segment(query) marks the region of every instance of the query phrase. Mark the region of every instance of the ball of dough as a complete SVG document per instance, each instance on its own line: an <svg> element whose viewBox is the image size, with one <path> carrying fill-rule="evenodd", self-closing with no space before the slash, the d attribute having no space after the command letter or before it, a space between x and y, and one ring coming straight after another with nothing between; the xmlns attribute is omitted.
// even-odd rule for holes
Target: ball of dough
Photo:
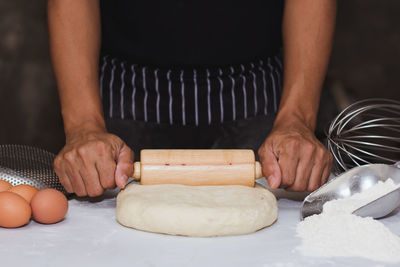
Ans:
<svg viewBox="0 0 400 267"><path fill-rule="evenodd" d="M213 236L236 235L251 233L268 226L276 221L278 213L278 208L275 196L262 186L258 185L254 188L245 186L234 185L228 186L200 186L170 185L140 185L132 183L118 194L117 199L116 217L118 222L125 226L145 231L175 235L196 236Z"/></svg>

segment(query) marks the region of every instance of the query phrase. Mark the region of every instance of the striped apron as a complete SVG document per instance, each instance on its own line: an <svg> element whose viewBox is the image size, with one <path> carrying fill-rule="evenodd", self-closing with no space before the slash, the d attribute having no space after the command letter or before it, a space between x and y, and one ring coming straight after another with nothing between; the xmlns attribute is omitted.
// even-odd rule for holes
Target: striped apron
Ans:
<svg viewBox="0 0 400 267"><path fill-rule="evenodd" d="M255 62L229 66L205 68L165 69L133 64L109 55L103 55L100 62L100 89L105 119L121 119L155 123L159 124L191 126L202 126L220 124L231 121L242 120L254 117L276 114L281 95L283 72L281 56L274 56Z"/></svg>

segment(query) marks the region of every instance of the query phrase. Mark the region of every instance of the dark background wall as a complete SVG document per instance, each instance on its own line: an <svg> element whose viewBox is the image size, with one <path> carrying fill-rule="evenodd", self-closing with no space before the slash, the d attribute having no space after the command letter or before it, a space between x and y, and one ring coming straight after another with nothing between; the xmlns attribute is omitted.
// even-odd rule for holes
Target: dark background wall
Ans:
<svg viewBox="0 0 400 267"><path fill-rule="evenodd" d="M27 144L41 147L56 153L63 146L64 138L57 92L49 58L46 22L46 1L42 0L33 1L19 0L0 0L0 144L10 143ZM400 100L399 76L400 68L400 1L396 0L377 1L373 0L346 0L338 2L338 14L336 36L330 67L328 73L324 94L321 100L321 107L320 114L324 123L336 113L341 101L347 103L359 99L371 97L382 97ZM320 128L326 127L321 121Z"/></svg>

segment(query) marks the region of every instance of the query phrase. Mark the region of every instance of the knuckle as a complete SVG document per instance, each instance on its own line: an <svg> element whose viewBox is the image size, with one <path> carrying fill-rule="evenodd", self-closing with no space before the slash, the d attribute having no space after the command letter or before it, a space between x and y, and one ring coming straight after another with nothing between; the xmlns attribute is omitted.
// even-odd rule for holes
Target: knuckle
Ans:
<svg viewBox="0 0 400 267"><path fill-rule="evenodd" d="M313 150L307 149L303 151L302 154L303 154L305 159L310 160L314 158L314 159L318 160L318 158L315 158L315 154Z"/></svg>
<svg viewBox="0 0 400 267"><path fill-rule="evenodd" d="M317 162L326 162L328 159L328 152L324 146L322 145L317 145L315 149L315 158Z"/></svg>
<svg viewBox="0 0 400 267"><path fill-rule="evenodd" d="M309 158L313 157L316 153L318 151L316 151L317 149L315 145L311 143L307 143L309 142L302 144L302 150L304 151L302 151L305 156Z"/></svg>
<svg viewBox="0 0 400 267"><path fill-rule="evenodd" d="M96 151L98 151L100 153L105 153L107 149L106 146L106 144L104 142L100 141L96 141L94 144Z"/></svg>
<svg viewBox="0 0 400 267"><path fill-rule="evenodd" d="M308 151L312 152L312 153L316 151L316 147L313 143L309 142L307 142L303 144L303 148Z"/></svg>
<svg viewBox="0 0 400 267"><path fill-rule="evenodd" d="M73 151L71 151L64 153L64 157L63 155L64 160L66 160L68 162L73 162L75 158L75 155Z"/></svg>
<svg viewBox="0 0 400 267"><path fill-rule="evenodd" d="M78 148L77 151L78 155L83 158L87 156L88 152L88 147L86 146L82 146Z"/></svg>
<svg viewBox="0 0 400 267"><path fill-rule="evenodd" d="M316 155L316 161L319 162L326 162L328 159L326 151L322 148L318 148Z"/></svg>

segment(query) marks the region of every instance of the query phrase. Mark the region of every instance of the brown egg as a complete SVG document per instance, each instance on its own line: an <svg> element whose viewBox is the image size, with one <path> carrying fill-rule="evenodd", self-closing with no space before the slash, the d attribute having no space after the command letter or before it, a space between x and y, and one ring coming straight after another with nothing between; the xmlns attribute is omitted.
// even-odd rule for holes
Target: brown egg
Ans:
<svg viewBox="0 0 400 267"><path fill-rule="evenodd" d="M38 191L34 186L22 184L23 185L18 185L11 188L8 191L15 193L21 196L29 203L31 202L31 200L33 197Z"/></svg>
<svg viewBox="0 0 400 267"><path fill-rule="evenodd" d="M32 212L34 220L40 223L47 224L57 223L62 220L65 216L68 210L68 202L65 196L61 192L54 189L44 189L37 192L31 201Z"/></svg>
<svg viewBox="0 0 400 267"><path fill-rule="evenodd" d="M27 201L22 197L17 194L7 191L3 191L5 192L0 192L0 226L8 228L14 228L22 226L28 223L30 219L31 215L31 208Z"/></svg>
<svg viewBox="0 0 400 267"><path fill-rule="evenodd" d="M6 191L10 189L11 187L12 189L12 184L9 183L9 182L2 180L0 180L0 192Z"/></svg>

